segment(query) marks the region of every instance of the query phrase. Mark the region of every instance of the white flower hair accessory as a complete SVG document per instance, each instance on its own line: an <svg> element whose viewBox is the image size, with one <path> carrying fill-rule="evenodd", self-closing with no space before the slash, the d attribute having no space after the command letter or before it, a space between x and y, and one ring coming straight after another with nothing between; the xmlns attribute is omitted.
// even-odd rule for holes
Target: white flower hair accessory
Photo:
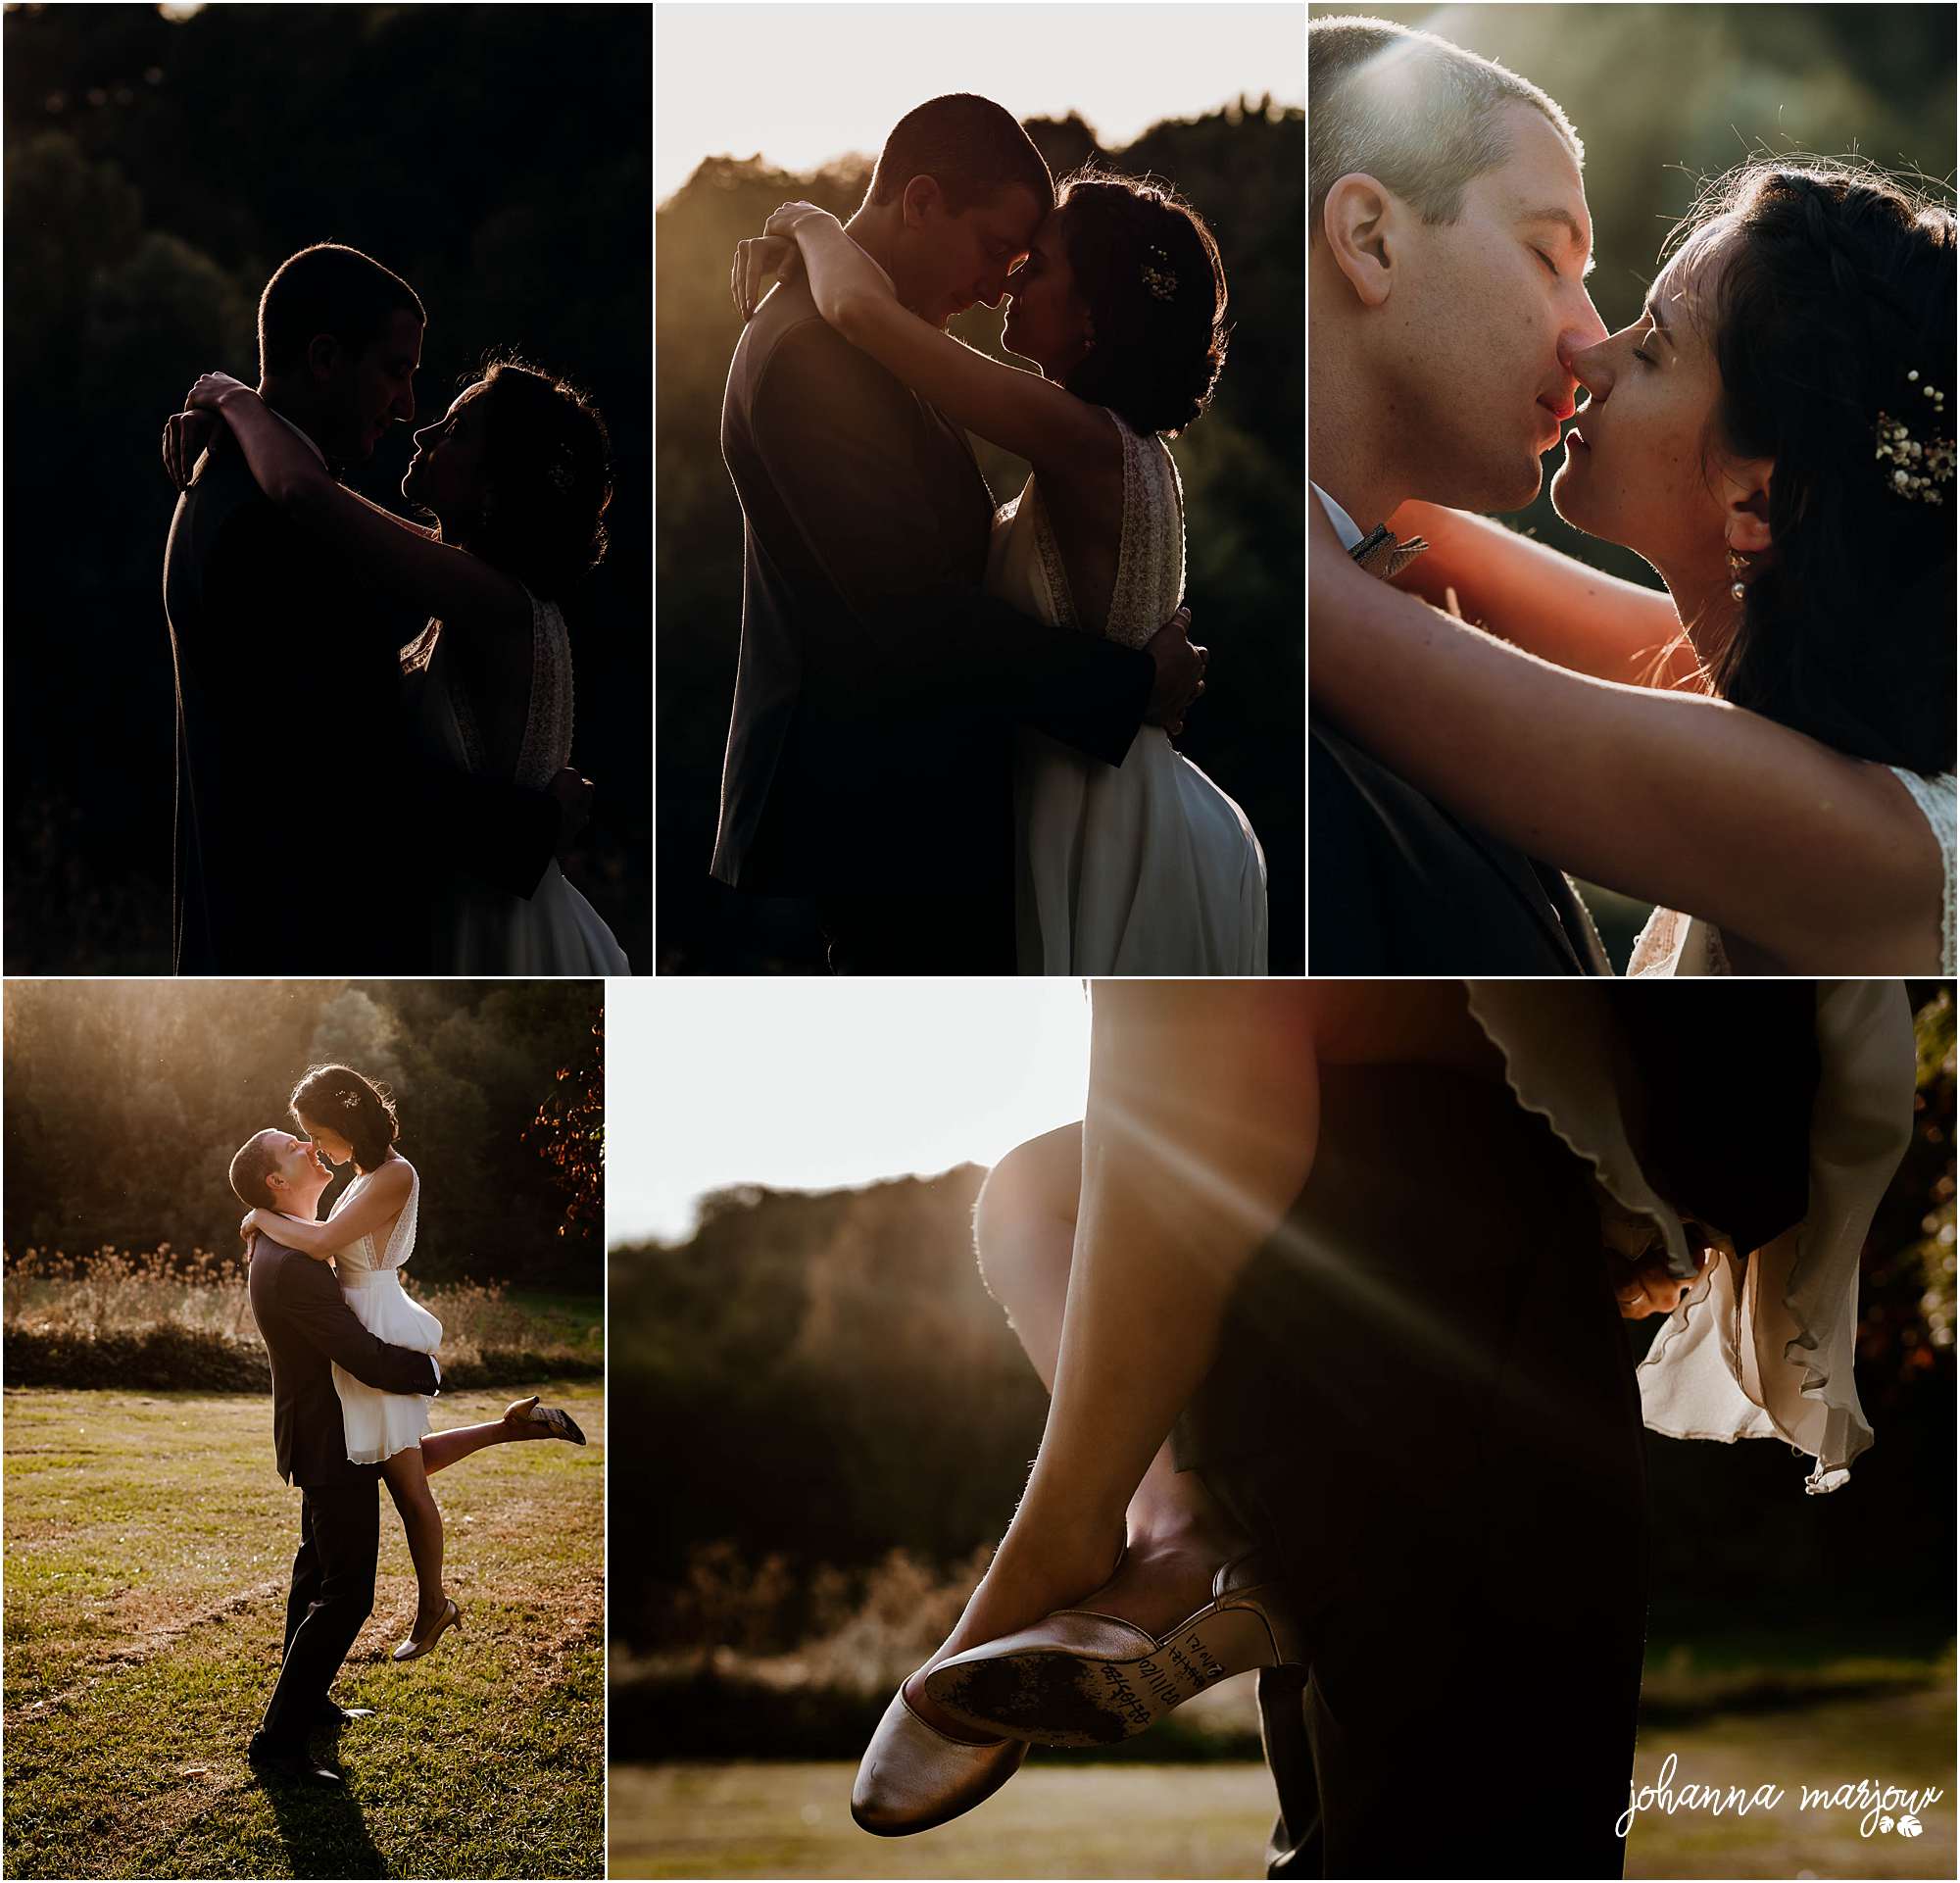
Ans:
<svg viewBox="0 0 1960 1883"><path fill-rule="evenodd" d="M358 1092L352 1089L344 1089L338 1095L342 1108L348 1110L359 1109L360 1099Z"/></svg>
<svg viewBox="0 0 1960 1883"><path fill-rule="evenodd" d="M1178 278L1166 249L1152 244L1148 251L1148 257L1139 270L1143 283L1153 297L1165 302L1173 301L1177 290Z"/></svg>
<svg viewBox="0 0 1960 1883"><path fill-rule="evenodd" d="M1954 465L1954 442L1938 435L1938 421L1943 416L1944 394L1930 383L1920 384L1921 374L1916 368L1905 374L1909 384L1919 384L1922 397L1932 402L1922 440L1914 438L1906 421L1880 411L1875 425L1875 461L1893 466L1888 478L1892 492L1905 500L1939 505L1944 501L1937 486L1951 482Z"/></svg>

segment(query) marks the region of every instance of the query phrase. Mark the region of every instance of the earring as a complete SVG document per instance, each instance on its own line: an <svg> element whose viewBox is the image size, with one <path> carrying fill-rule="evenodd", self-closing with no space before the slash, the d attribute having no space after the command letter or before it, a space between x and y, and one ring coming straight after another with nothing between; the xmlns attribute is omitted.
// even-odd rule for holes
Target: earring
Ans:
<svg viewBox="0 0 1960 1883"><path fill-rule="evenodd" d="M1740 578L1748 568L1747 559L1732 549L1726 557L1733 578L1730 588L1731 597L1739 602L1745 599L1745 585Z"/></svg>

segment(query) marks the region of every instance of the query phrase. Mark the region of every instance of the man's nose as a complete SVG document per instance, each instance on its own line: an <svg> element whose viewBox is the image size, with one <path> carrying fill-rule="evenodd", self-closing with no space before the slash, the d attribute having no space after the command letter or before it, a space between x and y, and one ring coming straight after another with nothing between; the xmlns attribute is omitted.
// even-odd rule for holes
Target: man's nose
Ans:
<svg viewBox="0 0 1960 1883"><path fill-rule="evenodd" d="M1570 372L1572 357L1596 346L1607 337L1607 329L1588 292L1581 286L1574 303L1565 310L1558 342L1558 357Z"/></svg>

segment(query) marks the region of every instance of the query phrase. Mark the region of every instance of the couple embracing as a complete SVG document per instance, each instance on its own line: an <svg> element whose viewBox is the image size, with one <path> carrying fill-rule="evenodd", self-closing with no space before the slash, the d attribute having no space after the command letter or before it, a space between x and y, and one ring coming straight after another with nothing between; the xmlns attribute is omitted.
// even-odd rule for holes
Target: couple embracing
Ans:
<svg viewBox="0 0 1960 1883"><path fill-rule="evenodd" d="M422 972L604 975L630 971L609 928L559 868L588 813L593 787L570 768L574 675L565 608L603 550L611 488L606 428L592 400L565 382L512 358L490 365L416 440L401 493L433 520L415 524L342 485L397 422L413 423L425 311L408 282L355 248L320 243L292 256L268 281L259 306L260 379L256 389L220 372L201 376L164 431L165 466L181 492L169 538L164 582L175 682L177 763L172 965L178 973ZM314 883L312 858L330 842L344 861L332 881Z"/></svg>
<svg viewBox="0 0 1960 1883"><path fill-rule="evenodd" d="M1870 165L1756 158L1707 187L1677 230L1638 318L1609 334L1584 284L1593 260L1580 136L1557 103L1524 78L1432 35L1375 20L1340 17L1309 25L1310 675L1309 966L1314 973L1608 972L1592 921L1563 870L1654 907L1628 965L1635 975L1954 973L1955 756L1954 219L1950 208ZM1552 504L1574 527L1636 551L1660 574L1665 594L1605 575L1473 514L1526 507L1564 430Z"/></svg>
<svg viewBox="0 0 1960 1883"><path fill-rule="evenodd" d="M1226 283L1216 243L1195 212L1163 186L1087 171L1057 185L1019 123L991 100L951 94L909 112L886 139L865 199L847 224L805 202L786 205L737 252L730 287L747 323L732 361L723 407L722 451L746 519L742 639L711 873L743 891L814 896L835 972L1264 974L1267 944L1265 858L1241 808L1170 743L1204 685L1205 653L1186 637L1183 489L1166 444L1204 411L1225 356ZM1023 372L968 348L943 330L954 315L1008 298L1004 347L1039 370ZM1029 462L1033 472L1017 500L998 512L966 435L970 430Z"/></svg>
<svg viewBox="0 0 1960 1883"><path fill-rule="evenodd" d="M420 1175L399 1150L396 1107L386 1091L343 1065L311 1066L292 1092L289 1115L303 1136L274 1128L259 1132L236 1153L230 1167L230 1185L248 1211L239 1227L250 1251L249 1298L271 1366L275 1459L279 1476L302 1489L301 1542L292 1569L279 1680L248 1751L252 1764L272 1778L337 1785L338 1774L314 1755L310 1740L372 1714L372 1708L340 1709L328 1690L372 1609L378 1546L376 1476L384 1482L401 1517L417 1580L417 1610L391 1659L406 1663L428 1654L463 1615L443 1582L444 1525L427 1477L491 1445L541 1437L587 1442L571 1416L531 1397L512 1403L501 1419L432 1432L429 1406L438 1392L441 1322L402 1288L400 1271L415 1250L420 1203ZM322 1220L317 1208L337 1164L357 1171Z"/></svg>

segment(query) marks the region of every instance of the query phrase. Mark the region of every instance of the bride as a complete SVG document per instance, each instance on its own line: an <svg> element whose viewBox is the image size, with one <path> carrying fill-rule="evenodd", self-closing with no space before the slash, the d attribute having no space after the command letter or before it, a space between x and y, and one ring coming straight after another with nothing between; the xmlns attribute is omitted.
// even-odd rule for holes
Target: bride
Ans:
<svg viewBox="0 0 1960 1883"><path fill-rule="evenodd" d="M395 1108L387 1093L343 1065L311 1066L290 1096L290 1113L317 1157L338 1166L353 1162L358 1174L336 1200L325 1221L308 1222L258 1207L239 1225L247 1243L259 1231L318 1261L332 1261L347 1304L369 1332L392 1345L434 1354L442 1338L441 1322L403 1289L399 1272L415 1249L419 1192L418 1172L394 1147L399 1130ZM550 1436L584 1445L584 1433L564 1410L540 1406L535 1395L512 1404L500 1420L432 1433L427 1396L385 1393L357 1380L336 1363L331 1366L350 1462L379 1465L404 1526L417 1579L418 1603L412 1628L391 1657L401 1662L429 1653L449 1626L461 1627L461 1610L443 1585L444 1525L426 1477L489 1445Z"/></svg>
<svg viewBox="0 0 1960 1883"><path fill-rule="evenodd" d="M1202 414L1224 359L1226 285L1215 242L1190 208L1161 186L1085 171L1065 182L1010 285L1003 346L1040 369L1034 375L981 355L904 308L889 277L832 215L805 202L786 205L738 252L731 284L744 315L753 313L762 277L789 255L779 238L793 239L822 319L957 423L1028 461L1034 470L1018 498L996 516L987 568L988 592L1044 620L1141 647L1179 607L1184 583L1184 513L1178 471L1164 443ZM1166 729L1143 727L1119 768L1093 764L1034 730L1023 734L1015 768L1017 969L1024 973L1264 974L1267 957L1266 870L1262 851L1241 808L1173 747Z"/></svg>
<svg viewBox="0 0 1960 1883"><path fill-rule="evenodd" d="M1452 813L1578 874L1656 906L1629 964L1633 974L1954 973L1955 679L1952 339L1955 323L1954 218L1875 170L1752 161L1704 191L1637 322L1564 363L1588 393L1550 490L1558 513L1578 528L1636 550L1661 573L1667 595L1608 577L1489 522L1429 505L1405 504L1392 524L1431 542L1399 582L1489 629L1456 624L1356 569L1320 516L1310 518L1309 679L1316 708Z"/></svg>
<svg viewBox="0 0 1960 1883"><path fill-rule="evenodd" d="M543 792L569 762L572 739L572 660L563 600L604 549L603 515L610 498L605 426L589 400L562 381L514 360L492 365L436 422L419 429L402 494L437 519L433 530L410 523L339 485L310 442L269 409L254 389L222 373L207 373L190 389L186 409L214 413L232 430L255 482L305 528L324 539L377 590L406 600L435 617L403 653L403 666L418 689L417 731L441 765ZM629 973L628 961L603 920L552 860L528 900L462 879L443 884L434 899L433 965L442 972L590 975Z"/></svg>
<svg viewBox="0 0 1960 1883"><path fill-rule="evenodd" d="M1682 1438L1776 1438L1815 1456L1809 1490L1836 1491L1871 1439L1853 1379L1859 1248L1914 1127L1912 1016L1898 982L1761 983L1705 1003L1610 982L1098 982L1085 1121L1012 1151L984 1183L974 1217L981 1269L1052 1397L1047 1424L1020 1507L951 1637L895 1694L858 1771L853 1815L878 1835L909 1835L973 1809L1013 1776L1029 1743L1083 1746L1132 1735L1216 1680L1255 1667L1311 1661L1312 1757L1301 1751L1301 1686L1259 1688L1287 1837L1321 1839L1328 1874L1383 1874L1430 1835L1470 1874L1618 1874L1611 1833L1633 1756L1647 1581L1642 1425ZM1617 1314L1669 1316L1633 1382ZM1410 1762L1426 1773L1421 1822L1406 1813ZM1516 1784L1518 1744L1531 1744L1532 1784Z"/></svg>

